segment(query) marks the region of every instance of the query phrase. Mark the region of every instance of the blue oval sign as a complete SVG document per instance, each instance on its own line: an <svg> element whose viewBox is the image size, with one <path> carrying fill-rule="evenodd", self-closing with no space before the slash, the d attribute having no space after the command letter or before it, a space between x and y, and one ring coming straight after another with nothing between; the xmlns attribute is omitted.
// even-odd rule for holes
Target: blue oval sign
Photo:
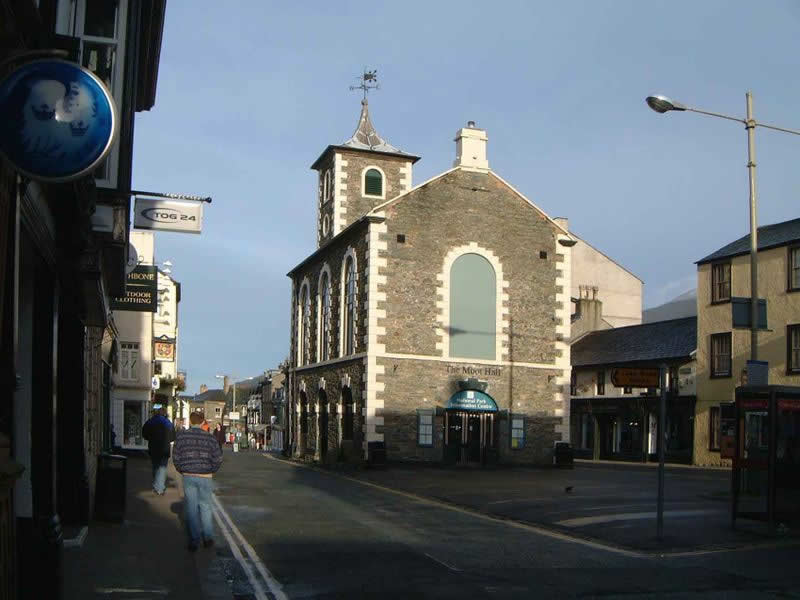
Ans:
<svg viewBox="0 0 800 600"><path fill-rule="evenodd" d="M57 182L73 180L92 172L106 156L115 140L118 120L115 105L110 93L101 80L89 71L72 62L56 59L41 59L24 64L0 82L0 152L22 173L38 180Z"/></svg>

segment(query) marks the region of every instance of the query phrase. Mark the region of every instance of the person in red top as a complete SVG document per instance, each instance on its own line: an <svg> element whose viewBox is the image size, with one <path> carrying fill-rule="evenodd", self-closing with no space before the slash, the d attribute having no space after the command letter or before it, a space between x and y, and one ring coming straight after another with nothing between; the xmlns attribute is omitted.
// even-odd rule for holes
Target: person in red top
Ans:
<svg viewBox="0 0 800 600"><path fill-rule="evenodd" d="M210 432L210 427L209 423L205 420L203 420L201 427L205 432Z"/></svg>

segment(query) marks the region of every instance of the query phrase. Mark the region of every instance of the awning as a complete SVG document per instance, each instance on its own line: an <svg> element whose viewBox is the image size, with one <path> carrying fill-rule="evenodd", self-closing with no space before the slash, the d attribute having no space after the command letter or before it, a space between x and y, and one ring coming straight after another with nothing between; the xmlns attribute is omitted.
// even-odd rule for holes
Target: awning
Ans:
<svg viewBox="0 0 800 600"><path fill-rule="evenodd" d="M448 401L445 408L448 410L460 410L476 412L497 412L498 408L492 397L485 393L477 390L461 390L453 395Z"/></svg>

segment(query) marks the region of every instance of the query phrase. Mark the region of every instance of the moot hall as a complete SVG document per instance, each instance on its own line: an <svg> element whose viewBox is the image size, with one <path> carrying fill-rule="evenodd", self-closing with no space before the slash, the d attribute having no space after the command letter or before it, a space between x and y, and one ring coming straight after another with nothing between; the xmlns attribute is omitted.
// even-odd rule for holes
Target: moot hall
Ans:
<svg viewBox="0 0 800 600"><path fill-rule="evenodd" d="M455 463L552 463L555 441L569 441L570 331L573 251L577 243L602 256L569 232L566 219L552 219L491 169L487 157L487 133L471 122L457 132L454 166L422 184L412 186L412 170L419 157L392 146L374 129L365 98L355 134L342 144L328 146L311 166L318 174L317 250L288 272L292 281L289 389L293 455L324 462L369 460L379 458Z"/></svg>

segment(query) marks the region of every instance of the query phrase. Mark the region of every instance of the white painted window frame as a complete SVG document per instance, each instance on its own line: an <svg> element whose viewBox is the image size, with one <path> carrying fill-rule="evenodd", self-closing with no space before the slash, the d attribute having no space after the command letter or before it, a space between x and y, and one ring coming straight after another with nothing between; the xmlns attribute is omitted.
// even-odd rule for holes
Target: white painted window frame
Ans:
<svg viewBox="0 0 800 600"><path fill-rule="evenodd" d="M339 339L339 355L342 357L357 353L357 341L358 291L358 265L356 253L353 247L348 247L342 261L340 290ZM346 273L348 258L352 259L353 263L354 295L354 300L352 309L353 315L353 324L352 331L347 331L347 305L348 291L346 285ZM348 336L352 338L352 352L347 353L347 344Z"/></svg>
<svg viewBox="0 0 800 600"><path fill-rule="evenodd" d="M125 381L137 381L139 368L138 362L140 357L140 348L138 342L120 342L120 380ZM136 360L136 367L130 365L131 360Z"/></svg>
<svg viewBox="0 0 800 600"><path fill-rule="evenodd" d="M361 173L361 193L362 197L367 198L384 200L386 199L387 179L386 175L383 169L376 165L369 165L364 168ZM373 169L377 170L380 173L382 178L381 195L366 194L366 184L365 177L367 172Z"/></svg>
<svg viewBox="0 0 800 600"><path fill-rule="evenodd" d="M58 7L56 23L56 33L76 37L81 40L78 60L79 65L83 63L83 54L84 42L93 42L116 46L115 64L111 92L119 111L122 105L124 90L124 78L126 63L126 49L128 0L118 0L116 38L109 38L83 35L86 7L86 0L61 0ZM119 139L116 140L106 160L108 167L108 177L104 179L96 178L96 186L106 188L114 188L118 186L120 151Z"/></svg>
<svg viewBox="0 0 800 600"><path fill-rule="evenodd" d="M331 346L330 342L332 326L332 280L330 268L326 262L321 270L318 280L317 291L317 327L318 331L317 342L317 361L323 361L331 359ZM323 279L327 275L327 285L329 312L327 323L327 331L325 328L323 297Z"/></svg>

